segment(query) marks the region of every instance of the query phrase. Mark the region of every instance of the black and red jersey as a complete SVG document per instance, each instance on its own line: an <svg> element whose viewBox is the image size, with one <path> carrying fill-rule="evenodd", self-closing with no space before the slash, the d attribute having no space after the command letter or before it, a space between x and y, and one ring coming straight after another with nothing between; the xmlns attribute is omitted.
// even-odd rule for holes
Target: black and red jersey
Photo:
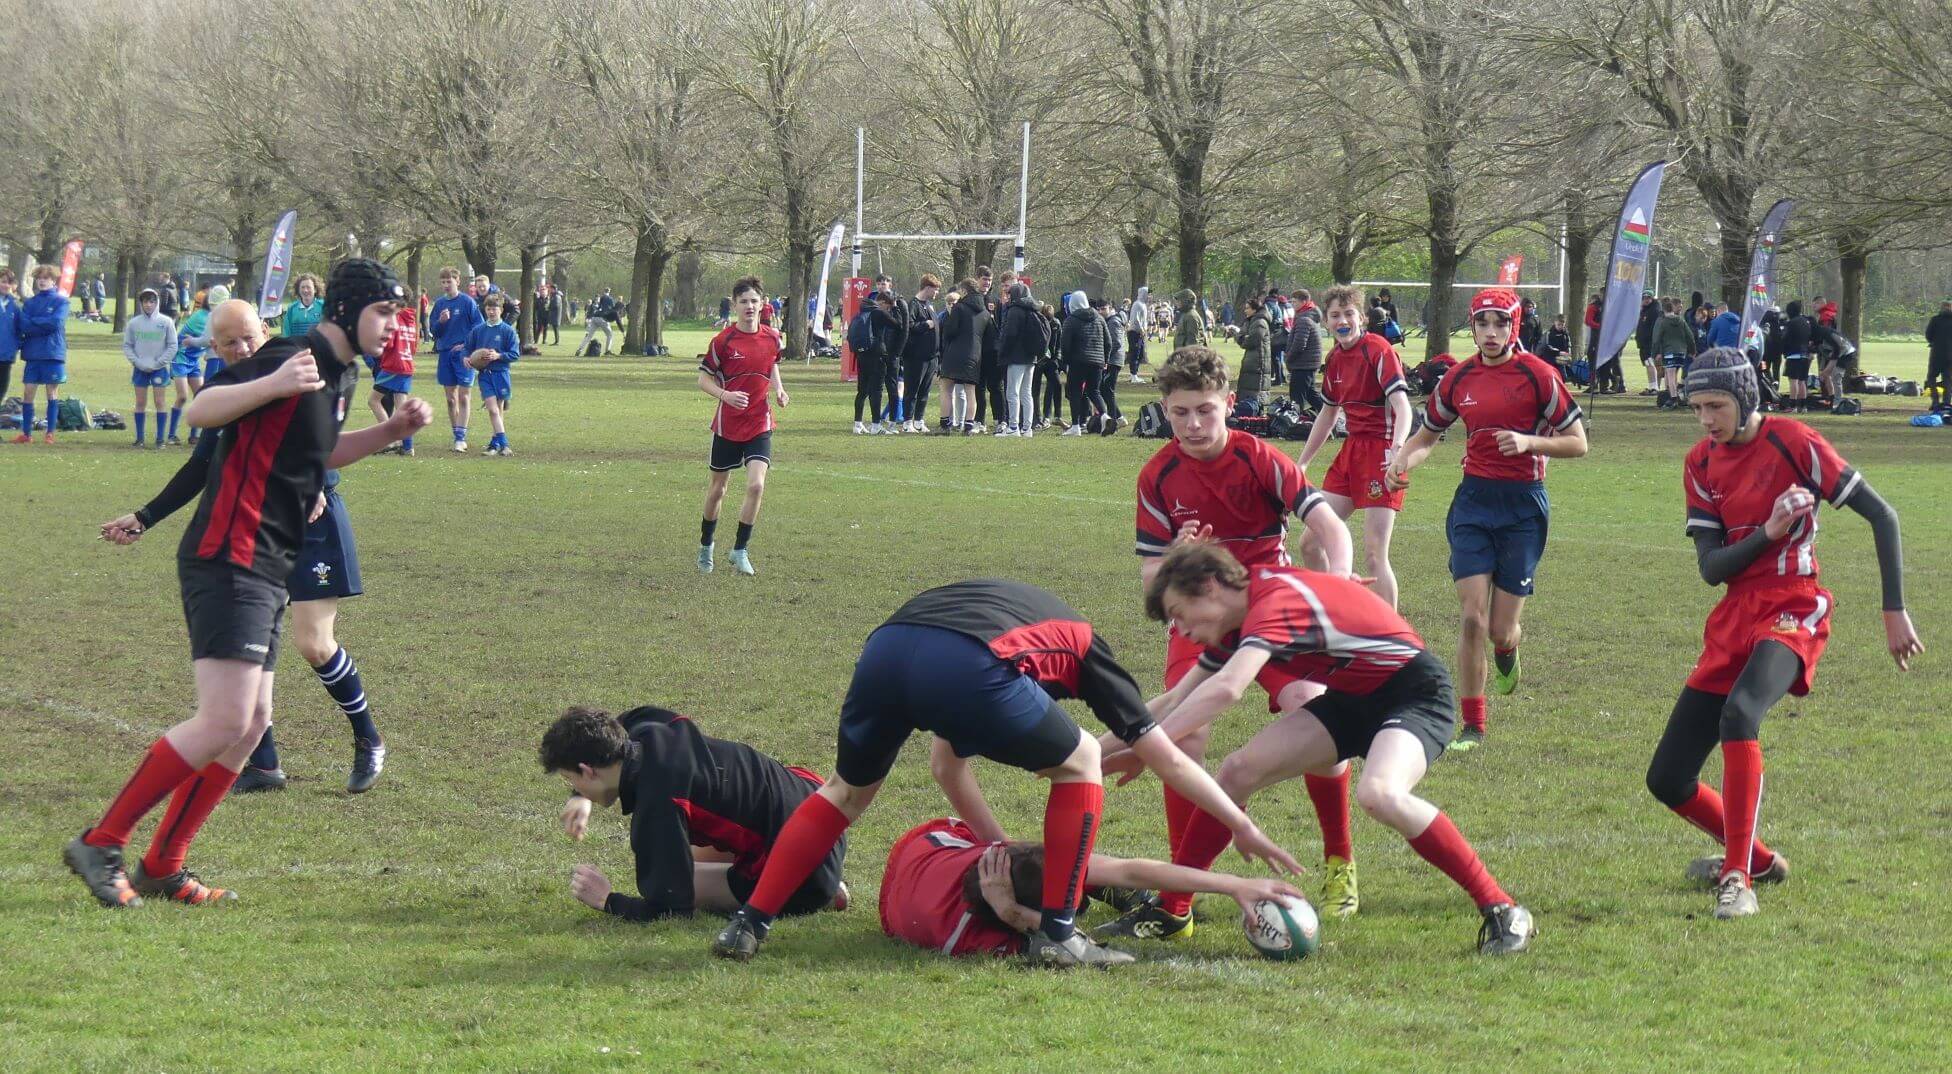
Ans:
<svg viewBox="0 0 1952 1074"><path fill-rule="evenodd" d="M1764 525L1774 510L1775 501L1792 487L1803 487L1819 499L1840 508L1863 481L1819 432L1801 422L1777 416L1764 416L1756 435L1745 443L1722 445L1704 437L1687 455L1684 480L1688 534L1707 531L1721 535L1723 544L1739 542ZM1819 570L1814 551L1818 522L1815 512L1795 522L1784 537L1773 542L1729 583L1730 588L1778 579L1816 579Z"/></svg>
<svg viewBox="0 0 1952 1074"><path fill-rule="evenodd" d="M1221 646L1208 648L1199 663L1208 671L1218 671L1238 648L1257 647L1271 653L1272 663L1293 676L1348 694L1370 694L1425 649L1424 641L1394 608L1364 585L1342 577L1290 567L1257 567L1250 572L1247 615L1238 631Z"/></svg>
<svg viewBox="0 0 1952 1074"><path fill-rule="evenodd" d="M996 656L1036 681L1054 698L1082 700L1105 725L1124 742L1131 743L1156 726L1134 679L1115 659L1111 649L1079 612L1051 593L1033 585L1010 580L979 579L938 587L916 595L884 623L935 627L960 633L982 642Z"/></svg>
<svg viewBox="0 0 1952 1074"><path fill-rule="evenodd" d="M1425 422L1431 429L1446 430L1461 417L1468 433L1463 463L1466 475L1487 479L1528 482L1544 480L1548 458L1537 454L1502 455L1495 436L1500 430L1540 436L1567 431L1582 418L1581 410L1565 386L1555 366L1528 352L1516 351L1507 360L1494 365L1486 364L1480 354L1466 358L1446 373L1426 402Z"/></svg>
<svg viewBox="0 0 1952 1074"><path fill-rule="evenodd" d="M325 386L319 390L270 402L207 436L219 436L197 510L178 548L178 560L228 563L282 585L290 573L303 538L311 508L326 482L327 463L334 449L359 377L357 363L339 363L328 341L314 330L302 339L280 338L269 342L250 359L227 366L206 384L206 388L249 382L273 373L292 356L309 350Z"/></svg>
<svg viewBox="0 0 1952 1074"><path fill-rule="evenodd" d="M687 717L656 707L639 707L617 717L629 732L632 748L624 763L619 798L620 809L632 818L630 837L640 895L633 897L612 891L605 910L636 921L692 914L695 903L691 846L709 847L734 855L732 869L756 881L775 839L793 812L823 781L815 773L785 765L748 745L707 736Z"/></svg>
<svg viewBox="0 0 1952 1074"><path fill-rule="evenodd" d="M1187 453L1176 440L1167 441L1143 467L1137 483L1136 550L1141 557L1164 556L1182 525L1192 522L1213 527L1213 539L1228 549L1244 566L1288 564L1285 542L1287 516L1305 519L1309 511L1327 504L1295 460L1268 442L1247 432L1228 430L1226 448L1212 460L1200 460Z"/></svg>

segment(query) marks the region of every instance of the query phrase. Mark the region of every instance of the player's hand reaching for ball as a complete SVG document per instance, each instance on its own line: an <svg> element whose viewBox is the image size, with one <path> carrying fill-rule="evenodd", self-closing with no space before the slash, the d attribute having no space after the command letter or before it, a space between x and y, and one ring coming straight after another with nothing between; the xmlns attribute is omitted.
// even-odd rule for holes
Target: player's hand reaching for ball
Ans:
<svg viewBox="0 0 1952 1074"><path fill-rule="evenodd" d="M1763 526L1765 535L1771 540L1778 540L1787 534L1797 521L1815 511L1816 501L1814 495L1800 485L1787 490L1777 498L1770 516Z"/></svg>
<svg viewBox="0 0 1952 1074"><path fill-rule="evenodd" d="M1249 860L1260 860L1279 873L1294 875L1305 871L1304 867L1291 854L1271 840L1250 821L1247 830L1235 832L1234 845L1241 855Z"/></svg>
<svg viewBox="0 0 1952 1074"><path fill-rule="evenodd" d="M324 388L324 382L319 373L316 361L309 351L302 351L287 359L269 378L279 398L301 395Z"/></svg>
<svg viewBox="0 0 1952 1074"><path fill-rule="evenodd" d="M1250 911L1256 902L1303 898L1307 897L1292 885L1282 880L1257 878L1240 878L1230 893L1244 910Z"/></svg>
<svg viewBox="0 0 1952 1074"><path fill-rule="evenodd" d="M592 865L580 864L572 868L571 891L577 900L596 910L604 910L612 888L610 882L602 872Z"/></svg>
<svg viewBox="0 0 1952 1074"><path fill-rule="evenodd" d="M1911 659L1923 653L1923 645L1917 634L1907 611L1900 609L1883 613L1888 649L1900 670L1908 671Z"/></svg>
<svg viewBox="0 0 1952 1074"><path fill-rule="evenodd" d="M122 546L132 545L138 541L144 532L144 528L132 512L100 525L100 539Z"/></svg>
<svg viewBox="0 0 1952 1074"><path fill-rule="evenodd" d="M579 795L572 795L565 804L560 817L564 833L573 840L580 841L585 837L592 808L590 800Z"/></svg>
<svg viewBox="0 0 1952 1074"><path fill-rule="evenodd" d="M720 397L722 402L736 410L746 409L750 403L750 397L748 393L743 391L724 391Z"/></svg>
<svg viewBox="0 0 1952 1074"><path fill-rule="evenodd" d="M431 405L423 399L411 396L402 400L385 423L391 427L394 439L401 439L410 436L431 423L433 416Z"/></svg>

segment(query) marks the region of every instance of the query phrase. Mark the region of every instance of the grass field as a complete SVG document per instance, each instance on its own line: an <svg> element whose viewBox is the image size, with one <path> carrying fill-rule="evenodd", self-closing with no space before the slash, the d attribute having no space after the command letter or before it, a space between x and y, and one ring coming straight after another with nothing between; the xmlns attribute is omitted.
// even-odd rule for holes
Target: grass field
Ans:
<svg viewBox="0 0 1952 1074"><path fill-rule="evenodd" d="M244 896L229 908L100 911L59 863L61 844L98 815L149 741L193 706L172 562L181 516L131 550L96 542L95 525L144 501L182 461L180 452L131 452L125 433L67 433L55 447L0 447L0 721L0 1070L1379 1070L1942 1070L1952 1029L1952 887L1945 881L1952 787L1943 765L1948 504L1952 433L1906 427L1919 399L1875 399L1864 417L1815 421L1904 516L1911 609L1930 650L1906 676L1883 653L1869 531L1854 515L1826 512L1821 554L1839 608L1815 695L1778 706L1764 726L1770 778L1761 834L1796 862L1791 884L1762 890L1762 917L1719 924L1679 871L1707 843L1645 793L1642 771L1714 604L1683 537L1678 469L1694 425L1630 397L1601 400L1589 458L1552 467L1553 538L1527 618L1526 678L1516 697L1494 699L1490 747L1438 763L1424 784L1542 926L1532 954L1493 963L1471 953L1477 918L1459 892L1374 821L1356 821L1365 903L1358 919L1328 924L1322 954L1298 965L1255 960L1220 902L1196 938L1115 975L1027 973L1008 963L954 962L893 944L878 931L873 898L892 837L944 809L915 742L851 844L852 911L782 924L759 960L742 968L706 956L715 921L623 925L571 901L567 872L579 860L630 877L624 823L600 813L581 847L556 829L563 787L534 763L539 730L567 704L665 704L794 763L830 767L838 703L862 638L908 595L942 581L1000 573L1050 586L1091 616L1144 683L1158 684L1164 639L1141 615L1131 543L1133 477L1156 443L1133 439L853 438L833 365L787 368L792 395L753 552L760 576L698 575L693 565L709 403L693 385L698 333L674 333L670 360L530 358L516 366L511 460L450 455L432 376L420 380L438 415L417 459L377 458L347 470L342 490L357 524L368 594L343 609L338 636L358 659L391 751L382 783L359 799L341 793L350 750L346 725L293 652L283 660L277 724L292 788L225 803L193 851L192 867ZM1448 443L1419 475L1398 531L1404 612L1448 662L1457 636L1442 530L1459 448ZM1109 792L1103 850L1165 856L1156 781ZM69 395L127 412L127 368L102 332L77 333ZM1250 807L1270 833L1308 860L1319 848L1305 794L1281 787ZM1035 838L1044 787L993 765L982 770L1007 826ZM1922 346L1871 343L1864 368L1921 378ZM1214 757L1265 718L1250 702L1220 727Z"/></svg>

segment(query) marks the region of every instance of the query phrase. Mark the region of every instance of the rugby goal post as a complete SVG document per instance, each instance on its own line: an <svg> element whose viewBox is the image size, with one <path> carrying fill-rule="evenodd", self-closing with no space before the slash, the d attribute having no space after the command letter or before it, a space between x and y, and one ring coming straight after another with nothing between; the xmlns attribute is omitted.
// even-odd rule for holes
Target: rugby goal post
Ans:
<svg viewBox="0 0 1952 1074"><path fill-rule="evenodd" d="M1557 244L1558 258L1557 280L1553 283L1484 283L1454 282L1451 286L1455 289L1477 290L1494 287L1503 287L1514 290L1541 290L1554 292L1556 306L1555 313L1564 314L1568 313L1565 292L1567 275L1566 228L1562 223ZM1428 281L1354 280L1352 285L1366 287L1411 287L1427 289L1431 286Z"/></svg>

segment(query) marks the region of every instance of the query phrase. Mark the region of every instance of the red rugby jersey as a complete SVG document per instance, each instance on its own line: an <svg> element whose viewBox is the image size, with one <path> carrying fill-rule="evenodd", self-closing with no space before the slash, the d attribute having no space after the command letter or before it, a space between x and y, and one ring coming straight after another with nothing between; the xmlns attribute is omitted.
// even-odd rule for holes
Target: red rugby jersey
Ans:
<svg viewBox="0 0 1952 1074"><path fill-rule="evenodd" d="M1532 435L1565 432L1581 419L1581 411L1553 365L1528 352L1516 351L1510 359L1494 366L1485 364L1481 355L1471 355L1450 370L1427 400L1425 419L1430 428L1445 430L1462 417L1468 436L1463 462L1465 474L1491 480L1543 481L1548 459L1535 453L1506 456L1499 452L1495 433L1506 430Z"/></svg>
<svg viewBox="0 0 1952 1074"><path fill-rule="evenodd" d="M1288 515L1304 518L1318 506L1326 508L1324 499L1295 460L1265 440L1247 433L1230 430L1227 446L1217 458L1203 462L1186 453L1175 439L1162 446L1140 471L1137 487L1137 555L1151 557L1165 555L1181 525L1190 521L1212 526L1215 538L1244 565L1285 565L1290 562L1284 542Z"/></svg>
<svg viewBox="0 0 1952 1074"><path fill-rule="evenodd" d="M1711 530L1722 535L1724 545L1741 540L1768 521L1776 499L1791 487L1802 486L1820 499L1840 507L1863 480L1817 431L1801 422L1778 416L1764 416L1756 436L1744 444L1718 445L1706 437L1689 452L1683 471L1688 534ZM1819 524L1814 513L1797 522L1729 583L1730 589L1742 584L1789 578L1817 578L1818 566L1813 548Z"/></svg>
<svg viewBox="0 0 1952 1074"><path fill-rule="evenodd" d="M735 323L722 330L712 339L698 368L712 376L724 391L745 391L749 396L748 406L741 411L721 402L717 405L711 427L718 435L735 442L749 441L772 430L775 424L770 410L771 378L782 354L783 339L777 330L764 326L753 332L741 331Z"/></svg>
<svg viewBox="0 0 1952 1074"><path fill-rule="evenodd" d="M1220 647L1208 647L1199 664L1209 671L1218 671L1239 647L1259 647L1272 654L1273 663L1297 677L1349 694L1371 693L1426 648L1421 637L1393 608L1364 585L1338 576L1290 567L1260 567L1250 573L1247 616L1238 632Z"/></svg>
<svg viewBox="0 0 1952 1074"><path fill-rule="evenodd" d="M1385 337L1367 331L1350 347L1332 346L1323 363L1322 393L1328 402L1341 408L1346 418L1348 435L1392 438L1394 422L1387 403L1389 394L1409 391L1400 358Z"/></svg>
<svg viewBox="0 0 1952 1074"><path fill-rule="evenodd" d="M969 905L963 894L963 879L992 844L979 841L972 830L957 818L938 818L916 826L900 837L891 848L879 893L880 921L886 935L916 946L954 956L979 954L1006 955L1021 952L1025 937Z"/></svg>

